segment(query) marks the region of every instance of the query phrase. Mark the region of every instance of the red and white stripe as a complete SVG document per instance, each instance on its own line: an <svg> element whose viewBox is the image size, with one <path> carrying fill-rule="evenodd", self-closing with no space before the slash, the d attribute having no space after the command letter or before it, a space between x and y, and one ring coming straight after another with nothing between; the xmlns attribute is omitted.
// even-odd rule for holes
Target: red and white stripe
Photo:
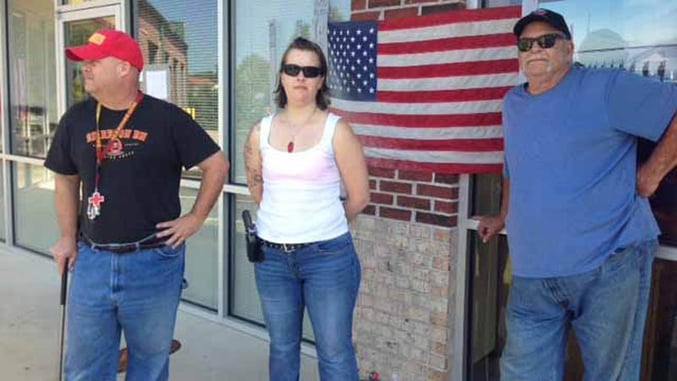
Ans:
<svg viewBox="0 0 677 381"><path fill-rule="evenodd" d="M370 165L401 169L461 173L499 172L503 163L501 116L501 101L506 92L518 82L518 63L512 28L521 15L521 6L474 10L454 11L441 14L381 21L378 28L377 65L378 86L376 102L367 102L332 99L332 111L348 120L363 142Z"/></svg>

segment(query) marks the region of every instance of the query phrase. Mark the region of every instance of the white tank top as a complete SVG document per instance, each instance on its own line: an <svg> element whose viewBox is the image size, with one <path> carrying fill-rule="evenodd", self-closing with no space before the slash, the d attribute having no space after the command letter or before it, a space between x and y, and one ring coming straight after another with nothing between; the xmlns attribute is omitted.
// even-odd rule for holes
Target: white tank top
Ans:
<svg viewBox="0 0 677 381"><path fill-rule="evenodd" d="M311 148L301 151L291 153L273 148L269 143L269 139L273 116L264 117L261 122L260 139L260 149L262 160L263 194L257 214L257 224L258 234L262 239L277 243L303 243L327 240L340 236L348 231L348 226L340 196L340 186L341 180L333 150L333 137L339 117L330 113L327 117L320 142Z"/></svg>

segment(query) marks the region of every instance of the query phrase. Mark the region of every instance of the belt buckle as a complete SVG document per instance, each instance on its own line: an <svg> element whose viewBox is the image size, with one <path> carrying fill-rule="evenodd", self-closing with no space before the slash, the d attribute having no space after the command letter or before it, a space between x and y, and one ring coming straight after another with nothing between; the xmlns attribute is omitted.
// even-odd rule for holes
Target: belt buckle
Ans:
<svg viewBox="0 0 677 381"><path fill-rule="evenodd" d="M283 243L282 246L284 252L288 254L294 251L294 249L288 246L286 243ZM289 245L289 246L293 246L294 245Z"/></svg>
<svg viewBox="0 0 677 381"><path fill-rule="evenodd" d="M123 254L135 251L136 248L135 245L127 244L123 244L125 245L121 245L108 248L103 250L107 250L118 254Z"/></svg>

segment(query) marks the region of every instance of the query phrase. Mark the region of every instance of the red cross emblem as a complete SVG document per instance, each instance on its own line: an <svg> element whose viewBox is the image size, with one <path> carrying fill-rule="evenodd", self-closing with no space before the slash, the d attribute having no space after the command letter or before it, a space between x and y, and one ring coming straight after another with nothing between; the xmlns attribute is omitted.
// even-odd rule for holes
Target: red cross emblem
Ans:
<svg viewBox="0 0 677 381"><path fill-rule="evenodd" d="M97 191L96 191L92 193L92 194L88 199L89 204L97 208L100 208L101 203L105 202L105 197L102 195Z"/></svg>
<svg viewBox="0 0 677 381"><path fill-rule="evenodd" d="M110 154L115 155L116 155L120 154L123 148L123 145L120 139L114 139L111 144Z"/></svg>

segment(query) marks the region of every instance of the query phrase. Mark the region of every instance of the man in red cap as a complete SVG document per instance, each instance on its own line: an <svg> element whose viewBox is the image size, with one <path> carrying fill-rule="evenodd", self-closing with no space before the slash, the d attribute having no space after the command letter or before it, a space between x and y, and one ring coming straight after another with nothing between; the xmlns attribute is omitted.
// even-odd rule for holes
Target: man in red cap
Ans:
<svg viewBox="0 0 677 381"><path fill-rule="evenodd" d="M71 107L62 118L44 165L55 173L55 206L61 235L51 250L61 274L67 262L72 272L68 303L68 345L65 370L67 380L116 380L120 336L123 331L129 350L127 380L168 380L168 358L183 281L185 241L200 228L220 194L229 165L220 149L197 123L177 106L141 93L138 88L139 73L143 68L143 57L137 42L127 34L113 30L100 30L93 34L86 45L68 48L65 53L70 60L81 61L85 89L92 97ZM195 166L202 170L202 184L192 209L180 216L179 187L182 170Z"/></svg>

